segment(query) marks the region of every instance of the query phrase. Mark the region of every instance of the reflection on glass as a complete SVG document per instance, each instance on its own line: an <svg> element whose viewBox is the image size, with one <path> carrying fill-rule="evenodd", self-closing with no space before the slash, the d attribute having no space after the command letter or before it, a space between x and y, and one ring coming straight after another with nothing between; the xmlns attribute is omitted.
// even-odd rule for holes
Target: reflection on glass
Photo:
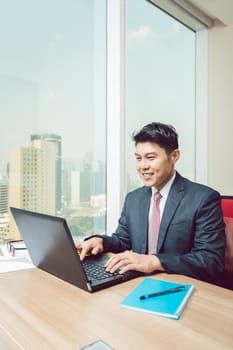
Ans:
<svg viewBox="0 0 233 350"><path fill-rule="evenodd" d="M74 238L81 238L92 233L105 233L106 197L106 106L106 0L101 0L37 1L23 0L3 3L0 15L0 43L1 47L0 66L0 116L1 124L0 155L0 243L20 237L9 212L9 206L14 206L34 211L66 217Z"/></svg>
<svg viewBox="0 0 233 350"><path fill-rule="evenodd" d="M135 170L134 147L131 137L134 130L138 131L145 125L154 121L161 122L173 125L179 134L181 157L176 167L184 176L195 179L195 33L148 1L140 0L127 0L126 35L126 60L127 64L126 71L126 151L127 183L128 191L140 185L140 181Z"/></svg>

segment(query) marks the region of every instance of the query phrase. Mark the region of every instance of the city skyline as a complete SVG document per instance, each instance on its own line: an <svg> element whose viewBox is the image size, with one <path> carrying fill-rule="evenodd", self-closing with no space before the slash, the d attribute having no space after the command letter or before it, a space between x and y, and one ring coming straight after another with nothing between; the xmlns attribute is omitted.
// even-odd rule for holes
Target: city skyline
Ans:
<svg viewBox="0 0 233 350"><path fill-rule="evenodd" d="M20 208L52 215L64 215L71 226L71 230L74 236L80 236L98 231L104 233L105 229L106 201L106 194L105 163L95 160L90 152L81 160L80 164L62 159L62 140L59 135L51 134L45 134L34 134L30 136L30 142L22 146L16 146L11 149L11 156L9 160L9 172L7 177L0 181L0 198L1 202L0 211L0 240L2 241L11 238L18 239L18 234L17 230L9 215L8 206L14 206Z"/></svg>

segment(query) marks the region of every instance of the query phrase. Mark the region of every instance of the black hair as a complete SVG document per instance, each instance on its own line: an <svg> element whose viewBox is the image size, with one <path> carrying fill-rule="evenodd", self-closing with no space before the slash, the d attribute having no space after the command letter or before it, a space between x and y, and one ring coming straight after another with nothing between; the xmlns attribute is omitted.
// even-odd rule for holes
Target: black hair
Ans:
<svg viewBox="0 0 233 350"><path fill-rule="evenodd" d="M133 140L135 141L135 145L139 144L137 143L149 142L158 144L161 148L164 148L167 154L170 154L173 150L178 149L178 135L174 127L172 126L157 122L152 122L152 123L145 125L139 132L135 132L133 135Z"/></svg>

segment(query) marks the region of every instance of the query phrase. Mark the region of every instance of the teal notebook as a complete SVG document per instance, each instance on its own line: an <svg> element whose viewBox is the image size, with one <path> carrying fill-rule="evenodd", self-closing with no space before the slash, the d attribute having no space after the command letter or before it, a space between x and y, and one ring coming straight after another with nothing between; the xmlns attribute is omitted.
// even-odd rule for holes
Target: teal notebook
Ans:
<svg viewBox="0 0 233 350"><path fill-rule="evenodd" d="M154 314L175 319L179 319L181 314L189 299L194 289L193 285L177 283L170 282L151 278L146 278L119 304L123 307L129 308ZM148 293L149 294L162 292L182 286L183 290L177 292L156 296L148 297ZM144 300L139 298L143 296L147 296Z"/></svg>

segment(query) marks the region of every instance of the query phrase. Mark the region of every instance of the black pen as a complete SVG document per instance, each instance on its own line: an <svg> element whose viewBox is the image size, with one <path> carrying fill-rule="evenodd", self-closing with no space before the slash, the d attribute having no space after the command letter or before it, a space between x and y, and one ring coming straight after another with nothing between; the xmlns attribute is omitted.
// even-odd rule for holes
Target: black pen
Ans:
<svg viewBox="0 0 233 350"><path fill-rule="evenodd" d="M143 295L140 296L140 300L141 300L153 297L160 296L168 294L175 293L181 291L182 291L186 288L183 286L180 286L173 288L159 292L156 292Z"/></svg>

